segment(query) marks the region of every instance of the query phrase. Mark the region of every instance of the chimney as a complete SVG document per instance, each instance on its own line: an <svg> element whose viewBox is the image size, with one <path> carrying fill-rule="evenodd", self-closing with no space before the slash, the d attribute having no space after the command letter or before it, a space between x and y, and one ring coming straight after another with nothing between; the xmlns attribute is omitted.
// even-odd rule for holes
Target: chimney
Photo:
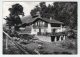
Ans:
<svg viewBox="0 0 80 57"><path fill-rule="evenodd" d="M52 17L50 17L50 20L52 20Z"/></svg>

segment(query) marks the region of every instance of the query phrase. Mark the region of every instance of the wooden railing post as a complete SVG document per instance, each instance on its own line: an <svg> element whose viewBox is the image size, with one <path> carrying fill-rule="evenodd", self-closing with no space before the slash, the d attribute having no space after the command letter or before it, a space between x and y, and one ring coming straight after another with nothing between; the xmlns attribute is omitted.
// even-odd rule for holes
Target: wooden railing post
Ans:
<svg viewBox="0 0 80 57"><path fill-rule="evenodd" d="M14 43L16 46L17 47L23 52L26 54L28 54L28 53L24 48L20 46L17 42L13 41L12 37L9 36L8 33L7 33L3 31L3 32L6 36L6 49L8 49L8 41L11 40L13 44Z"/></svg>
<svg viewBox="0 0 80 57"><path fill-rule="evenodd" d="M64 34L63 40L65 40L66 36Z"/></svg>
<svg viewBox="0 0 80 57"><path fill-rule="evenodd" d="M61 41L61 37L63 36L60 36L59 39L59 41Z"/></svg>
<svg viewBox="0 0 80 57"><path fill-rule="evenodd" d="M6 36L6 51L8 48L8 36Z"/></svg>
<svg viewBox="0 0 80 57"><path fill-rule="evenodd" d="M57 41L57 37L55 35L55 43Z"/></svg>

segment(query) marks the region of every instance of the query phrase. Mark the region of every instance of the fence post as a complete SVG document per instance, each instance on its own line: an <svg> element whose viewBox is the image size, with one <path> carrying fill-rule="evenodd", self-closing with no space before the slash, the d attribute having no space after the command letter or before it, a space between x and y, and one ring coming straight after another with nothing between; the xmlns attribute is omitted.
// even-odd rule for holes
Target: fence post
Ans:
<svg viewBox="0 0 80 57"><path fill-rule="evenodd" d="M6 35L6 51L8 48L8 37Z"/></svg>
<svg viewBox="0 0 80 57"><path fill-rule="evenodd" d="M64 34L63 40L65 40L66 36Z"/></svg>
<svg viewBox="0 0 80 57"><path fill-rule="evenodd" d="M61 41L61 37L63 36L60 36L59 39L59 41Z"/></svg>
<svg viewBox="0 0 80 57"><path fill-rule="evenodd" d="M55 43L57 41L57 37L55 35Z"/></svg>

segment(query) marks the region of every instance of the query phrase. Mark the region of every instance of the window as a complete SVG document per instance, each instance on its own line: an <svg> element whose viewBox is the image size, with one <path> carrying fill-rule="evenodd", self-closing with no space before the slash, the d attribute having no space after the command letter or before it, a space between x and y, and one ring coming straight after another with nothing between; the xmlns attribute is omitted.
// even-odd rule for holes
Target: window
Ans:
<svg viewBox="0 0 80 57"><path fill-rule="evenodd" d="M54 24L56 23L52 24L51 23L51 27L60 27L60 24Z"/></svg>
<svg viewBox="0 0 80 57"><path fill-rule="evenodd" d="M48 23L45 22L44 27L48 27Z"/></svg>
<svg viewBox="0 0 80 57"><path fill-rule="evenodd" d="M33 30L36 32L36 29Z"/></svg>

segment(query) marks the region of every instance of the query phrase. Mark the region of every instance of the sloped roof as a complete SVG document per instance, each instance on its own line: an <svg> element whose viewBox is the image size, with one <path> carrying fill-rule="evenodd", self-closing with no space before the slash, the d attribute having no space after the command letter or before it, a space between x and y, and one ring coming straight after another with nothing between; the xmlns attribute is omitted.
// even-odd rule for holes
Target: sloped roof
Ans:
<svg viewBox="0 0 80 57"><path fill-rule="evenodd" d="M46 18L42 18L42 20L43 20L50 23L54 23L63 24L63 23L54 19L51 20Z"/></svg>
<svg viewBox="0 0 80 57"><path fill-rule="evenodd" d="M46 22L50 23L54 23L63 24L63 23L54 19L50 20L50 19L38 17L32 18L32 16L26 16L21 19L22 23L29 23L33 22L38 19L40 19Z"/></svg>

